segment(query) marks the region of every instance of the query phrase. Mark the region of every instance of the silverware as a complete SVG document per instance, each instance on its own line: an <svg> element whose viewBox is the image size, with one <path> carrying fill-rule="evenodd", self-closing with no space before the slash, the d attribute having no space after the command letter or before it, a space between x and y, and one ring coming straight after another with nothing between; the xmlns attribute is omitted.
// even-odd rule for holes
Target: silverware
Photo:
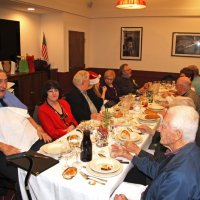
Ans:
<svg viewBox="0 0 200 200"><path fill-rule="evenodd" d="M86 179L91 180L93 180L103 185L105 185L107 181L107 180L94 177L84 173L85 172L80 171L79 173ZM101 182L102 181L104 182Z"/></svg>
<svg viewBox="0 0 200 200"><path fill-rule="evenodd" d="M125 161L118 159L116 160L123 164L129 164L130 162L129 161Z"/></svg>
<svg viewBox="0 0 200 200"><path fill-rule="evenodd" d="M104 154L100 153L97 154L101 157L107 158L106 157Z"/></svg>

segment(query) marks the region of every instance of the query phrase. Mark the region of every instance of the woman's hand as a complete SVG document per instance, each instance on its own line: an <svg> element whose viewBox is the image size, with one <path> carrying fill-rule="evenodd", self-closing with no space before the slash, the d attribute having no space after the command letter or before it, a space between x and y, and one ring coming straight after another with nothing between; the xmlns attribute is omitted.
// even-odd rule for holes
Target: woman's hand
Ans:
<svg viewBox="0 0 200 200"><path fill-rule="evenodd" d="M41 140L42 140L46 143L53 141L52 140L52 138L45 132L41 126L38 126L37 129L37 133L40 139Z"/></svg>
<svg viewBox="0 0 200 200"><path fill-rule="evenodd" d="M67 134L68 133L75 129L75 126L74 125L70 125L66 130Z"/></svg>
<svg viewBox="0 0 200 200"><path fill-rule="evenodd" d="M91 119L97 120L100 121L104 118L103 117L101 113L92 113L91 115Z"/></svg>

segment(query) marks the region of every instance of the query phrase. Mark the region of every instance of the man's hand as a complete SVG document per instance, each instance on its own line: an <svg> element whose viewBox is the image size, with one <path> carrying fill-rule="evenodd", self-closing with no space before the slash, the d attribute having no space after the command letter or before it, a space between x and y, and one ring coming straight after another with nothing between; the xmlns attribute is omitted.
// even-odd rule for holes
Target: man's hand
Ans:
<svg viewBox="0 0 200 200"><path fill-rule="evenodd" d="M114 198L114 200L128 200L124 194L116 194Z"/></svg>
<svg viewBox="0 0 200 200"><path fill-rule="evenodd" d="M141 148L137 146L134 142L130 141L126 141L124 144L124 145L128 151L136 154L137 155L140 153L141 149Z"/></svg>
<svg viewBox="0 0 200 200"><path fill-rule="evenodd" d="M137 129L141 131L143 133L147 133L151 135L154 135L154 131L148 126L143 124L137 127Z"/></svg>
<svg viewBox="0 0 200 200"><path fill-rule="evenodd" d="M111 157L115 158L118 157L123 157L129 159L127 160L132 160L133 156L134 155L131 155L129 151L123 146L119 145L115 143L115 145L114 143L111 147Z"/></svg>
<svg viewBox="0 0 200 200"><path fill-rule="evenodd" d="M0 150L7 156L14 154L20 153L21 152L20 149L17 148L13 146L3 143L1 143L0 146Z"/></svg>

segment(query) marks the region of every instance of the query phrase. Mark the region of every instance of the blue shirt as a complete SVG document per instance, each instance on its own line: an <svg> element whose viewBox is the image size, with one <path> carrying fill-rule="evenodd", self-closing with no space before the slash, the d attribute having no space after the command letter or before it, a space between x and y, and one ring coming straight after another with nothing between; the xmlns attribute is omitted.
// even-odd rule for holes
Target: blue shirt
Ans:
<svg viewBox="0 0 200 200"><path fill-rule="evenodd" d="M7 91L4 97L3 98L4 102L10 107L15 107L25 109L27 109L27 106L22 103L16 96L8 91ZM1 107L2 107L1 103L0 106Z"/></svg>

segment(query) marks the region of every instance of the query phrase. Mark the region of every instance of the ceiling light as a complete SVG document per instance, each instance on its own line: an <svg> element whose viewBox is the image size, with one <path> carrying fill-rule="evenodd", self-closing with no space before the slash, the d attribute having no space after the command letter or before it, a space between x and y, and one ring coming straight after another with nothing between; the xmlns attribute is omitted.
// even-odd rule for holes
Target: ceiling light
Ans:
<svg viewBox="0 0 200 200"><path fill-rule="evenodd" d="M28 11L34 11L36 9L34 8L27 8Z"/></svg>
<svg viewBox="0 0 200 200"><path fill-rule="evenodd" d="M146 0L117 0L116 6L117 8L126 9L141 9L146 8Z"/></svg>

